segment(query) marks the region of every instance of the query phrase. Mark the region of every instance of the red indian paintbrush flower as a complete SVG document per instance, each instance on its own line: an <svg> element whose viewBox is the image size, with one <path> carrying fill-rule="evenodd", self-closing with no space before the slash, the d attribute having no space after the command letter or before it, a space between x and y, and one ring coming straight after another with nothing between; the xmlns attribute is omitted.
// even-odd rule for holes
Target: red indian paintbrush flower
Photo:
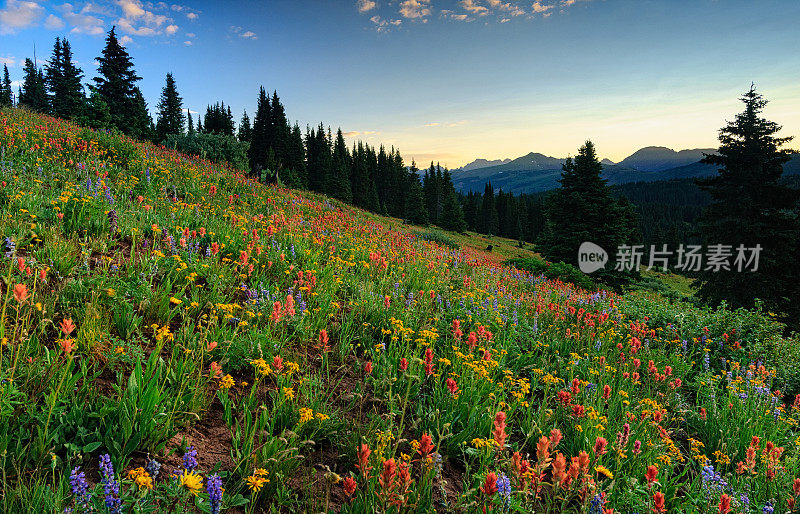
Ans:
<svg viewBox="0 0 800 514"><path fill-rule="evenodd" d="M494 429L492 433L495 441L498 448L502 450L505 445L505 441L507 437L507 434L505 430L506 426L506 416L505 412L501 411L496 414L494 422Z"/></svg>
<svg viewBox="0 0 800 514"><path fill-rule="evenodd" d="M360 448L357 453L359 464L356 465L356 468L360 470L366 477L369 473L372 468L368 464L371 451L366 444L362 444Z"/></svg>
<svg viewBox="0 0 800 514"><path fill-rule="evenodd" d="M71 318L67 318L62 320L59 325L63 333L67 335L71 334L76 328Z"/></svg>
<svg viewBox="0 0 800 514"><path fill-rule="evenodd" d="M486 495L490 497L494 495L498 491L497 486L497 476L495 472L490 472L486 477L484 484L480 487L480 491Z"/></svg>
<svg viewBox="0 0 800 514"><path fill-rule="evenodd" d="M719 514L728 514L731 509L731 497L726 494L721 494L720 501L718 506L718 510Z"/></svg>
<svg viewBox="0 0 800 514"><path fill-rule="evenodd" d="M656 480L658 472L658 468L654 465L649 465L646 472L645 477L647 481L648 487L651 487Z"/></svg>
<svg viewBox="0 0 800 514"><path fill-rule="evenodd" d="M602 437L597 437L594 446L594 452L597 456L602 455L606 453L607 440Z"/></svg>
<svg viewBox="0 0 800 514"><path fill-rule="evenodd" d="M14 287L14 297L17 302L20 303L24 302L29 296L27 286L24 284L16 284Z"/></svg>
<svg viewBox="0 0 800 514"><path fill-rule="evenodd" d="M343 481L343 489L345 493L348 497L348 501L355 491L357 486L356 482L353 478L348 476Z"/></svg>
<svg viewBox="0 0 800 514"><path fill-rule="evenodd" d="M664 513L666 512L665 505L665 498L664 494L660 492L656 492L653 497L653 502L654 506L652 511L658 514Z"/></svg>

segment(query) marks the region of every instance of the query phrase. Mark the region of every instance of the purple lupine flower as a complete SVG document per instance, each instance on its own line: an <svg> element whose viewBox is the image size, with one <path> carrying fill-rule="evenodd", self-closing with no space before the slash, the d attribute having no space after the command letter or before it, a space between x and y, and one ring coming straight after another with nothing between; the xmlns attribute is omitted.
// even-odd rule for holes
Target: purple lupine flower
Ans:
<svg viewBox="0 0 800 514"><path fill-rule="evenodd" d="M161 464L155 459L150 459L147 463L145 469L147 472L153 479L155 481L159 473L161 468Z"/></svg>
<svg viewBox="0 0 800 514"><path fill-rule="evenodd" d="M119 483L115 480L113 467L109 454L100 455L100 469L102 478L101 480L104 487L105 498L105 502L111 514L119 514L121 506L121 501L119 497Z"/></svg>
<svg viewBox="0 0 800 514"><path fill-rule="evenodd" d="M86 480L84 472L80 471L80 466L76 466L71 472L70 477L70 482L72 491L76 498L76 504L86 507L88 505L90 498L88 490L89 490L89 486Z"/></svg>
<svg viewBox="0 0 800 514"><path fill-rule="evenodd" d="M210 514L219 514L223 492L222 491L222 481L218 474L215 474L208 477L207 484L207 491L209 495Z"/></svg>
<svg viewBox="0 0 800 514"><path fill-rule="evenodd" d="M196 457L198 452L191 444L187 449L183 457L184 466L187 471L192 471L198 464Z"/></svg>

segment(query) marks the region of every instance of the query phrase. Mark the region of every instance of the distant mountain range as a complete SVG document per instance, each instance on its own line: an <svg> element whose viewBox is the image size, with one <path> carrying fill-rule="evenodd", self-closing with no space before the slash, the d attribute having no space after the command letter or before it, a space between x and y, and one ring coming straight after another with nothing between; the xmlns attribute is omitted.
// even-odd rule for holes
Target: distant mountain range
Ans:
<svg viewBox="0 0 800 514"><path fill-rule="evenodd" d="M481 162L493 162L479 159L468 165L451 171L455 189L464 192L474 191L482 193L486 182L491 182L495 190L502 189L513 194L534 193L557 188L565 159L551 157L532 152L524 156L499 164L486 166L472 165ZM647 147L639 150L616 164L607 159L603 159L603 176L611 185L635 182L650 182L683 178L691 178L713 175L716 171L716 166L699 163L705 153L714 153L715 149L696 149L676 151L665 147ZM784 174L789 175L800 174L800 154L794 154L792 160L784 166Z"/></svg>
<svg viewBox="0 0 800 514"><path fill-rule="evenodd" d="M506 159L488 160L479 158L459 168L459 170L463 171L467 171L475 169L494 166L501 165L507 163L511 161L511 159Z"/></svg>

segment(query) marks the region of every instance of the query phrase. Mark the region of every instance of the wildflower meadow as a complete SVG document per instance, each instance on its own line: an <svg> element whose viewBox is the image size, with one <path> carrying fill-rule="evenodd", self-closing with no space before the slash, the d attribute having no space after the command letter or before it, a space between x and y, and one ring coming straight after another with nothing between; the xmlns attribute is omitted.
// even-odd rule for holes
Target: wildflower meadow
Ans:
<svg viewBox="0 0 800 514"><path fill-rule="evenodd" d="M0 318L0 507L5 512L304 512L379 513L418 512L747 513L796 512L800 495L800 390L798 344L767 311L704 308L653 293L592 291L504 265L496 252L442 244L392 219L379 217L314 194L264 185L231 168L106 131L97 131L19 109L0 111L0 215L2 307Z"/></svg>

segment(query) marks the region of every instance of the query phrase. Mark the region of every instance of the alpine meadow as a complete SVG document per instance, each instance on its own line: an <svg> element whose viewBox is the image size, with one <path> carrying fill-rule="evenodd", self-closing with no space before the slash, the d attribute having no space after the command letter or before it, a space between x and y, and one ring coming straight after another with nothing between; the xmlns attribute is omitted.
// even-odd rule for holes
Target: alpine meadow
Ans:
<svg viewBox="0 0 800 514"><path fill-rule="evenodd" d="M800 127L798 57L800 5L772 0L757 8L739 0L698 2L437 0L159 4L130 0L68 3L0 0L0 499L2 513L394 513L681 513L760 514L800 512L800 154L791 148Z"/></svg>

